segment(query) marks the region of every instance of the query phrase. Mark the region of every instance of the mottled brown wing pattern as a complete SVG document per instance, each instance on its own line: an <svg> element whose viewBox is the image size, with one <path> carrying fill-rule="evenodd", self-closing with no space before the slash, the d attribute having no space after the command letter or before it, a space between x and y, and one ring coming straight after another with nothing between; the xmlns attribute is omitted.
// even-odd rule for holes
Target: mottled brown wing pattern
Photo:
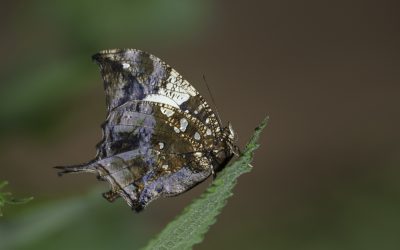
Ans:
<svg viewBox="0 0 400 250"><path fill-rule="evenodd" d="M139 156L131 161L125 160L121 162L120 157L116 158L117 169L112 166L110 170L102 164L99 165L100 169L106 171L99 174L112 184L114 192L118 192L129 203L133 204L136 210L143 207L146 202L159 196L168 196L178 194L199 183L210 175L213 167L219 163L206 158L207 149L213 146L213 137L211 131L196 118L187 113L166 104L136 100L127 102L113 110L110 114L104 128L104 141L99 146L99 150L104 158L120 154L124 152L133 152ZM163 187L151 192L145 191L154 186L153 182ZM182 173L191 174L190 178L179 179L173 176L186 176ZM126 195L129 190L135 194ZM143 191L148 195L142 195Z"/></svg>
<svg viewBox="0 0 400 250"><path fill-rule="evenodd" d="M134 210L139 211L152 201L160 196L173 196L184 192L203 181L215 171L224 167L233 154L233 131L229 128L222 129L215 115L196 89L185 80L172 68L156 57L142 51L130 50L110 50L101 52L92 57L99 64L104 82L108 112L107 120L102 124L103 134L103 139L97 146L97 157L86 164L58 168L62 169L61 174L73 172L87 172L96 173L100 179L108 181L112 189L102 195L111 202L121 195Z"/></svg>
<svg viewBox="0 0 400 250"><path fill-rule="evenodd" d="M138 149L122 153L96 161L75 170L80 171L97 173L100 179L107 180L111 185L111 190L103 195L111 202L120 195L134 209L138 211L142 210L145 206L153 200L161 196L172 196L177 195L189 189L202 181L211 174L210 162L202 153L175 154L164 154L157 150L149 150L144 153ZM174 166L180 166L178 169Z"/></svg>
<svg viewBox="0 0 400 250"><path fill-rule="evenodd" d="M127 150L137 148L139 141L146 141L146 136L150 138L153 145L150 146L162 145L165 151L172 153L184 153L198 151L203 151L213 147L214 139L214 135L212 131L198 119L176 108L166 104L139 100L132 100L116 108L110 113L106 122L103 126L104 136L102 143L98 145L99 154L101 158L116 154ZM124 142L132 144L122 147Z"/></svg>
<svg viewBox="0 0 400 250"><path fill-rule="evenodd" d="M208 122L207 126L213 131L217 133L221 132L221 125L208 104L195 88L176 71L167 64L155 56L139 50L107 50L99 53L93 56L94 60L99 64L104 82L107 104L109 111L129 100L141 100L145 99L158 102L167 102L176 107L191 114L201 121Z"/></svg>

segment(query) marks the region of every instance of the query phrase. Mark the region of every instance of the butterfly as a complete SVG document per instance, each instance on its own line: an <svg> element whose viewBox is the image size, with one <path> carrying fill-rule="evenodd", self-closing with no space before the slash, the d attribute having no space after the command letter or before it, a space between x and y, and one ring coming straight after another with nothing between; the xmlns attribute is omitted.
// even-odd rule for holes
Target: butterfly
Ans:
<svg viewBox="0 0 400 250"><path fill-rule="evenodd" d="M97 145L97 154L94 159L84 164L68 166L57 166L60 176L67 173L78 173L87 172L96 174L99 180L104 180L110 183L111 190L102 194L110 202L121 196L132 209L138 212L142 210L151 202L159 197L175 196L185 192L221 170L239 150L235 145L236 135L230 124L226 127L222 127L220 120L197 90L174 69L155 56L140 50L132 49L114 49L101 51L91 58L99 65L106 95L107 115L106 121L102 124L103 138Z"/></svg>

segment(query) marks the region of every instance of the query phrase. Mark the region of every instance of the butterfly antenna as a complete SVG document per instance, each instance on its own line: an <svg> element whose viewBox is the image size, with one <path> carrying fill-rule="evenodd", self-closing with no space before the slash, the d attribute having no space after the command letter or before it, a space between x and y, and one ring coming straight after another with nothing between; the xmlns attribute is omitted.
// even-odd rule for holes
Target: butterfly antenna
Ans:
<svg viewBox="0 0 400 250"><path fill-rule="evenodd" d="M221 120L218 112L216 103L214 99L211 91L206 79L205 75L203 73L203 79L206 85L208 91L211 98L211 100L215 108L215 112L219 123L220 125L221 126L222 126L222 122Z"/></svg>

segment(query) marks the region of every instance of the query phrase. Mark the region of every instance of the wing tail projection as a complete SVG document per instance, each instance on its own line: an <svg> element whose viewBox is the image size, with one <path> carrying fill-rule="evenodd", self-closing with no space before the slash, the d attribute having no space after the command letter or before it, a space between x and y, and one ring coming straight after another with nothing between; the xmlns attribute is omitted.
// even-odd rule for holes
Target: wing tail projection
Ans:
<svg viewBox="0 0 400 250"><path fill-rule="evenodd" d="M93 164L93 161L90 161L90 162L82 164L73 165L65 166L55 166L54 168L58 169L59 171L57 174L60 176L70 173L80 173L84 172L91 173L95 173L96 171L96 170Z"/></svg>

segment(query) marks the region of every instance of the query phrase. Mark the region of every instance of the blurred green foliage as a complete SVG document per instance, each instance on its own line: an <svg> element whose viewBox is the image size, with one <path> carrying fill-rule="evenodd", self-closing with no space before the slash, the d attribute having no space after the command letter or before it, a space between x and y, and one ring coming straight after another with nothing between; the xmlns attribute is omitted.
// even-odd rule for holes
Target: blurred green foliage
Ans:
<svg viewBox="0 0 400 250"><path fill-rule="evenodd" d="M22 211L10 217L4 217L0 227L0 249L105 249L111 249L117 246L118 249L136 249L144 243L148 236L146 235L148 228L143 227L143 219L139 216L133 216L132 211L128 210L126 204L119 202L112 204L106 203L99 195L100 191L97 189L87 195L39 204L27 210Z"/></svg>
<svg viewBox="0 0 400 250"><path fill-rule="evenodd" d="M0 181L0 216L2 216L2 208L7 204L15 205L20 204L24 204L32 200L33 198L34 197L24 198L14 198L10 192L3 192L2 189L9 183L6 181Z"/></svg>
<svg viewBox="0 0 400 250"><path fill-rule="evenodd" d="M100 80L94 77L94 67L90 63L90 56L99 50L120 47L131 47L145 49L144 45L154 44L159 47L193 38L207 22L207 2L190 0L186 1L170 0L132 1L120 0L111 2L90 0L78 1L50 1L41 0L24 3L24 8L18 8L18 19L10 24L10 29L22 31L21 37L27 37L25 49L17 50L3 56L0 91L0 134L6 135L11 132L47 130L55 125L53 121L62 122L62 112L69 105L65 105L73 96L86 90L91 83L100 84Z"/></svg>

